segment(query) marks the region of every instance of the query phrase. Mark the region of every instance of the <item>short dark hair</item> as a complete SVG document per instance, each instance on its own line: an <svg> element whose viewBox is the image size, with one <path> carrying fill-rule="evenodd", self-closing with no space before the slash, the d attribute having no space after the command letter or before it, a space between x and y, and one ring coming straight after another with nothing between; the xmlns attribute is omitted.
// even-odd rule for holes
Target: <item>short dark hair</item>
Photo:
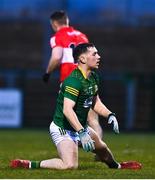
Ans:
<svg viewBox="0 0 155 180"><path fill-rule="evenodd" d="M82 43L78 45L78 47L77 45L73 51L73 56L74 60L78 60L80 55L88 51L88 48L93 47L95 47L93 43Z"/></svg>
<svg viewBox="0 0 155 180"><path fill-rule="evenodd" d="M55 12L51 14L50 19L50 20L55 21L57 21L60 25L67 24L67 21L68 17L65 11L61 10L59 11L55 11Z"/></svg>

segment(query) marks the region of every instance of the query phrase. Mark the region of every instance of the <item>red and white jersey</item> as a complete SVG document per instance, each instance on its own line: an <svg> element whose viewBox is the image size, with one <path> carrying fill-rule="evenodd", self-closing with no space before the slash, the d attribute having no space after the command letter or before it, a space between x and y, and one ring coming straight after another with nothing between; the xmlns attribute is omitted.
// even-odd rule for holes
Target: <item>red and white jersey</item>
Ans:
<svg viewBox="0 0 155 180"><path fill-rule="evenodd" d="M62 82L65 78L69 76L69 75L77 66L78 65L74 63L73 55L72 54L73 48L77 46L78 44L83 43L87 43L88 41L88 39L85 34L81 33L80 31L76 30L72 27L65 27L63 28L62 28L57 32L56 33L52 38L51 36L50 42L51 48L58 47L62 47L63 49L63 56L60 63L60 81Z"/></svg>

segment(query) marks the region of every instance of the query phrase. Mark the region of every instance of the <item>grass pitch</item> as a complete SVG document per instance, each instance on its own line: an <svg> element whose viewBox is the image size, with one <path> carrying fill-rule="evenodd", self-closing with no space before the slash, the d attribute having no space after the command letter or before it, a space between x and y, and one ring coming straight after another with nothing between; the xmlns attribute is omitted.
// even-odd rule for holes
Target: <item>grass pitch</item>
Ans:
<svg viewBox="0 0 155 180"><path fill-rule="evenodd" d="M38 160L49 159L57 156L56 148L51 141L50 137L47 130L9 130L0 130L0 179L63 179L116 179L114 178L123 179L155 179L155 134L149 134L145 133L135 134L134 133L126 134L122 133L118 135L117 134L104 132L104 139L112 151L116 159L121 162L122 161L135 160L141 162L144 167L140 170L124 170L110 169L104 164L100 162L95 162L93 154L84 152L81 148L79 151L79 168L76 170L61 170L38 169L34 170L22 169L11 169L9 166L9 160L17 158L25 159Z"/></svg>

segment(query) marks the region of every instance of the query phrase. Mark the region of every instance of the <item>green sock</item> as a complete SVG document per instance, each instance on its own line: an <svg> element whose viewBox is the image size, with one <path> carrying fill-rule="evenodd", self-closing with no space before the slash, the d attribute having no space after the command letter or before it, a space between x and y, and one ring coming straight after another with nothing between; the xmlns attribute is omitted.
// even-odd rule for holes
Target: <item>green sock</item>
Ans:
<svg viewBox="0 0 155 180"><path fill-rule="evenodd" d="M40 161L31 161L31 169L41 168L40 167Z"/></svg>

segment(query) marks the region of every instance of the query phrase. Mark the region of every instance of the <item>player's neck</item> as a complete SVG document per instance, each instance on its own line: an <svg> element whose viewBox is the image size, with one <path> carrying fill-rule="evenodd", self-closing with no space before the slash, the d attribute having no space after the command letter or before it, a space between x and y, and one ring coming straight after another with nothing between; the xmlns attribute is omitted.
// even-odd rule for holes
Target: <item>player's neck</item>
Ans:
<svg viewBox="0 0 155 180"><path fill-rule="evenodd" d="M85 66L83 65L78 65L78 67L81 72L85 78L86 80L88 78L91 72L92 71Z"/></svg>

